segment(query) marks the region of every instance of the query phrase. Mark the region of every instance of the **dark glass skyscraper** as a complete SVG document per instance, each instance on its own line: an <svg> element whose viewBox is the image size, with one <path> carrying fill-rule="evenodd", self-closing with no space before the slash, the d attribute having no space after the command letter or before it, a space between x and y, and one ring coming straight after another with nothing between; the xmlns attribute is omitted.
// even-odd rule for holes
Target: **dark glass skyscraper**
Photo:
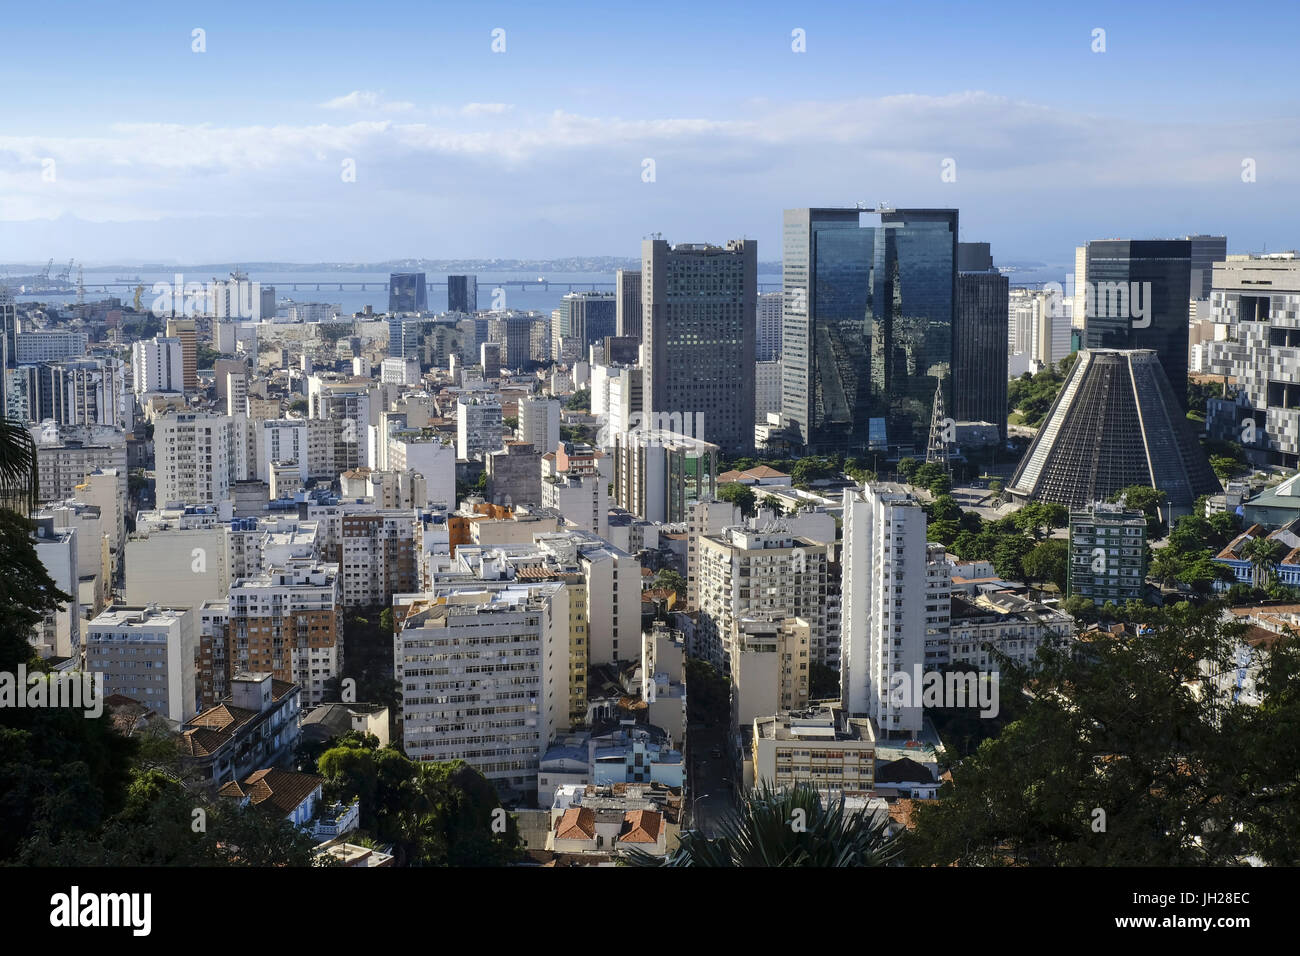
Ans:
<svg viewBox="0 0 1300 956"><path fill-rule="evenodd" d="M477 277L473 275L448 275L448 310L452 312L473 313L477 311Z"/></svg>
<svg viewBox="0 0 1300 956"><path fill-rule="evenodd" d="M1192 241L1188 240L1100 240L1087 243L1087 283L1084 345L1088 348L1131 349L1154 349L1179 402L1185 407L1187 386Z"/></svg>
<svg viewBox="0 0 1300 956"><path fill-rule="evenodd" d="M957 210L943 209L864 210L856 209L798 209L785 211L783 238L783 414L808 452L857 452L869 446L907 446L925 442L936 382L942 382L946 407L951 407L952 328L956 303ZM880 216L880 226L863 227L858 223L863 212Z"/></svg>
<svg viewBox="0 0 1300 956"><path fill-rule="evenodd" d="M426 276L422 273L407 273L405 274L390 274L389 287L389 301L388 312L393 313L427 311Z"/></svg>
<svg viewBox="0 0 1300 956"><path fill-rule="evenodd" d="M1185 237L1191 244L1191 297L1200 300L1209 299L1212 285L1212 268L1214 263L1226 261L1226 236L1193 235Z"/></svg>
<svg viewBox="0 0 1300 956"><path fill-rule="evenodd" d="M616 334L618 298L615 294L590 291L567 293L561 301L559 334L563 338L581 339L584 359L589 346L603 342L604 338Z"/></svg>
<svg viewBox="0 0 1300 956"><path fill-rule="evenodd" d="M988 244L959 243L958 304L953 336L953 402L951 414L957 421L987 421L998 425L1000 437L1005 441L1007 430L1009 279L994 269Z"/></svg>

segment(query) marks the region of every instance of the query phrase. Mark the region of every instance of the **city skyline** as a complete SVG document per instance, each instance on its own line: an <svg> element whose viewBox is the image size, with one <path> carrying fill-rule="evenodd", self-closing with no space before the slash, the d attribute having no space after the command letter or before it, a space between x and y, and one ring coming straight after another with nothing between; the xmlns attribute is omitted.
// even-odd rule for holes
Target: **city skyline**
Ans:
<svg viewBox="0 0 1300 956"><path fill-rule="evenodd" d="M1002 259L1069 263L1072 248L1090 238L1228 234L1231 253L1282 248L1291 242L1285 213L1300 197L1300 152L1286 132L1297 116L1282 45L1295 11L1270 11L1271 30L1262 36L1246 13L1227 22L1210 7L1182 9L1177 19L1116 4L1092 4L1085 13L1061 13L1014 3L1004 17L944 4L927 19L848 9L802 11L757 4L768 15L737 19L726 10L691 10L689 22L626 11L538 10L509 3L444 13L397 2L365 22L341 4L326 3L311 20L237 3L207 14L155 5L128 28L110 10L71 3L58 71L47 71L34 12L13 12L0 78L24 90L0 143L0 260L217 260L259 258L305 261L453 256L634 255L640 236L748 238L778 249L782 208L888 203L896 207L963 209L963 241L991 241ZM338 64L382 41L385 55L353 77ZM1250 75L1194 67L1250 56ZM315 52L311 58L273 56L282 36ZM630 74L625 63L643 53L655 69ZM559 54L568 44L584 48L581 61Z"/></svg>

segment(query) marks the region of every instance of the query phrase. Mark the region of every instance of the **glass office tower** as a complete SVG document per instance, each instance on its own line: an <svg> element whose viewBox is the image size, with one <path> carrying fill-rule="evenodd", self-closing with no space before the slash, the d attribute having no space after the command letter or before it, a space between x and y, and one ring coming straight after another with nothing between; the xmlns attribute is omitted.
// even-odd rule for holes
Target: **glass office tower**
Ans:
<svg viewBox="0 0 1300 956"><path fill-rule="evenodd" d="M936 381L943 382L946 406L951 407L952 330L956 300L957 210L798 209L785 211L783 227L783 415L808 453L858 453L870 447L917 448L925 443ZM862 213L880 216L880 226L861 227Z"/></svg>
<svg viewBox="0 0 1300 956"><path fill-rule="evenodd" d="M1188 240L1102 240L1088 242L1085 343L1086 348L1154 349L1179 402L1185 407L1187 387L1192 243Z"/></svg>
<svg viewBox="0 0 1300 956"><path fill-rule="evenodd" d="M390 274L389 287L389 303L388 312L393 313L427 311L426 276L422 273L411 273L409 274Z"/></svg>
<svg viewBox="0 0 1300 956"><path fill-rule="evenodd" d="M473 275L448 275L448 311L471 314L477 311L477 277Z"/></svg>

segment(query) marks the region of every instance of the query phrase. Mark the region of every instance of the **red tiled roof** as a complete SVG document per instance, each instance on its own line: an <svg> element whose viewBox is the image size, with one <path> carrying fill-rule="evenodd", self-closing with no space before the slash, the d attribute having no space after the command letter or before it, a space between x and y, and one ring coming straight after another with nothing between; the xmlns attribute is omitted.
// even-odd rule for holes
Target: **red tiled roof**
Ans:
<svg viewBox="0 0 1300 956"><path fill-rule="evenodd" d="M657 842L662 823L662 816L658 811L644 810L638 810L625 813L623 825L620 832L619 842L648 843L653 844Z"/></svg>
<svg viewBox="0 0 1300 956"><path fill-rule="evenodd" d="M555 835L557 839L589 840L595 838L595 815L593 811L587 808L577 807L569 807L556 822Z"/></svg>
<svg viewBox="0 0 1300 956"><path fill-rule="evenodd" d="M218 792L225 796L247 796L255 806L268 802L285 814L290 814L319 787L323 784L323 778L314 775L276 769L265 769L254 772L241 784L233 781L224 785Z"/></svg>

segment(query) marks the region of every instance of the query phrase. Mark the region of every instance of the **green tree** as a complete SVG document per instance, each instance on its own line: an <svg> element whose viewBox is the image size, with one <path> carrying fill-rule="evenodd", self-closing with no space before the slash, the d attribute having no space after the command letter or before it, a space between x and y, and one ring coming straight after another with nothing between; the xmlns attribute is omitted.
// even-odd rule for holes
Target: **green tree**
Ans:
<svg viewBox="0 0 1300 956"><path fill-rule="evenodd" d="M755 494L751 487L737 482L728 482L719 486L716 493L719 500L731 503L739 507L743 516L748 517L752 516L755 510L756 498Z"/></svg>
<svg viewBox="0 0 1300 956"><path fill-rule="evenodd" d="M909 457L902 457L897 464L896 470L904 482L912 483L913 476L920 464L916 459Z"/></svg>
<svg viewBox="0 0 1300 956"><path fill-rule="evenodd" d="M1020 560L1025 577L1031 581L1054 584L1063 594L1066 587L1066 578L1069 556L1068 542L1061 539L1048 539L1037 544Z"/></svg>
<svg viewBox="0 0 1300 956"><path fill-rule="evenodd" d="M0 671L13 673L19 664L33 664L33 649L28 639L34 627L49 614L65 606L72 598L57 587L36 552L30 524L21 514L0 507L0 568L5 569L0 575Z"/></svg>
<svg viewBox="0 0 1300 956"><path fill-rule="evenodd" d="M0 508L10 509L25 516L35 508L40 498L35 444L29 431L21 422L0 419Z"/></svg>
<svg viewBox="0 0 1300 956"><path fill-rule="evenodd" d="M573 395L565 402L565 407L570 410L591 412L591 392L589 388L583 388L575 391Z"/></svg>
<svg viewBox="0 0 1300 956"><path fill-rule="evenodd" d="M785 509L780 500L774 496L769 494L764 496L759 504L761 507L772 510L777 517L782 517L785 513Z"/></svg>
<svg viewBox="0 0 1300 956"><path fill-rule="evenodd" d="M1276 539L1261 536L1247 540L1240 548L1240 554L1251 562L1253 574L1253 580L1256 587L1266 587L1273 580L1278 562L1285 556L1288 550L1282 543Z"/></svg>
<svg viewBox="0 0 1300 956"><path fill-rule="evenodd" d="M839 799L825 805L815 787L805 783L776 791L765 783L744 796L739 811L731 811L718 826L720 835L710 840L697 831L683 833L678 849L663 859L637 850L629 854L627 863L640 866L695 867L859 867L888 865L897 859L901 845L898 839L889 835L889 815L847 812Z"/></svg>
<svg viewBox="0 0 1300 956"><path fill-rule="evenodd" d="M680 573L672 569L667 568L659 570L653 581L653 587L668 589L675 592L679 600L684 599L686 595L687 581Z"/></svg>
<svg viewBox="0 0 1300 956"><path fill-rule="evenodd" d="M1123 613L1145 628L1140 636L1100 634L1085 647L1044 648L1033 670L1002 669L1002 693L1033 685L1021 717L952 769L953 781L941 789L939 800L919 803L907 849L909 862L924 865L1234 865L1253 853L1272 866L1300 864L1300 747L1293 729L1300 718L1300 646L1293 636L1277 641L1266 655L1256 651L1267 705L1259 708L1233 699L1232 687L1205 680L1202 662L1230 673L1244 626L1222 618L1222 606L1212 601L1200 608L1182 604L1148 612L1132 604Z"/></svg>
<svg viewBox="0 0 1300 956"><path fill-rule="evenodd" d="M1167 496L1165 492L1148 486L1135 485L1126 487L1111 495L1108 501L1115 504L1123 499L1127 508L1142 511L1147 517L1147 539L1153 541L1162 537L1166 529L1165 523L1160 516L1160 511L1164 506Z"/></svg>
<svg viewBox="0 0 1300 956"><path fill-rule="evenodd" d="M1022 535L1004 536L994 547L991 559L998 576L1006 580L1021 580L1026 575L1021 561L1035 546L1033 541Z"/></svg>

